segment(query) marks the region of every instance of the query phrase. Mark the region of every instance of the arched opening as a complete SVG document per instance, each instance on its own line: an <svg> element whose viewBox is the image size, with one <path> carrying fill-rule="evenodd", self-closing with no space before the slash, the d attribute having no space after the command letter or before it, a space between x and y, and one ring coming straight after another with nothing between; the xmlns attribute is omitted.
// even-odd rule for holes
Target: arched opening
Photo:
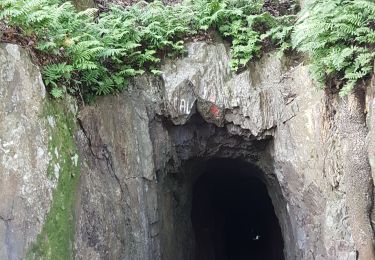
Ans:
<svg viewBox="0 0 375 260"><path fill-rule="evenodd" d="M193 185L191 220L195 237L195 260L239 260L244 259L284 260L283 250L284 246L281 229L265 184L262 180L263 174L258 168L233 160L214 160L207 162L204 173L200 175Z"/></svg>

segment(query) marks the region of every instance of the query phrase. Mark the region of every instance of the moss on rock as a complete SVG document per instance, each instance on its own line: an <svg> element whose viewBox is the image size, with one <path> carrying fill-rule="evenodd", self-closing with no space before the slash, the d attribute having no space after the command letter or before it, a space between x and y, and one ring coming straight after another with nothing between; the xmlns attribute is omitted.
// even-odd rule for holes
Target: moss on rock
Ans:
<svg viewBox="0 0 375 260"><path fill-rule="evenodd" d="M49 148L50 161L47 175L58 184L53 192L53 200L42 231L38 236L36 241L31 247L27 255L27 259L73 259L74 219L74 209L75 195L80 173L79 169L77 149L74 141L75 117L74 113L68 111L65 106L56 102L47 101L45 105L43 118L48 126L49 132L48 148Z"/></svg>

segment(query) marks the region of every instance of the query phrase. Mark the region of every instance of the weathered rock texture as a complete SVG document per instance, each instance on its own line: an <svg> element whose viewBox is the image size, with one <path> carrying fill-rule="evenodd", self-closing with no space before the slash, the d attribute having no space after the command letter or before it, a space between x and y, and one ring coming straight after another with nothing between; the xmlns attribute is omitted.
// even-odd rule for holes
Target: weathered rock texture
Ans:
<svg viewBox="0 0 375 260"><path fill-rule="evenodd" d="M357 91L348 95L347 102L341 106L341 112L339 124L340 133L342 137L343 155L343 171L344 175L343 182L344 187L347 194L347 203L350 225L353 231L353 237L359 253L359 259L375 259L374 244L374 234L371 223L370 214L373 204L373 183L371 174L371 170L368 159L368 154L366 144L366 139L367 131L365 123L364 105L364 94L362 90Z"/></svg>
<svg viewBox="0 0 375 260"><path fill-rule="evenodd" d="M98 109L91 107L82 111L79 118L83 131L79 133L78 138L79 147L83 156L83 162L81 182L79 190L79 202L77 206L76 246L78 259L156 259L159 251L158 239L154 237L157 232L154 226L157 221L157 204L155 174L153 158L153 149L148 128L148 117L143 97L135 93L125 96L111 97L98 102Z"/></svg>
<svg viewBox="0 0 375 260"><path fill-rule="evenodd" d="M348 206L353 205L358 192L348 188L357 186L344 185L345 167L351 161L345 161L346 146L357 141L364 144L363 136L343 139L335 109L344 115L345 99L328 100L323 91L316 89L308 74L307 68L291 58L279 60L269 55L252 64L249 69L237 75L232 74L228 66L229 56L225 44L209 44L198 42L189 45L187 58L166 62L162 69L163 73L162 80L145 77L135 80L132 89L117 97L105 97L94 107L85 108L81 113L81 122L89 142L83 150L92 149L93 155L87 153L93 161L88 174L83 173L82 176L104 176L94 178L98 186L103 180L113 179L114 185L110 192L122 187L116 198L123 208L111 217L134 224L117 223L108 227L110 231L101 229L92 231L86 238L99 237L101 242L90 246L90 241L86 241L84 247L77 243L77 248L91 248L99 256L102 251L94 246L104 243L109 249L109 242L104 238L112 232L118 236L119 227L124 233L122 246L119 241L115 251L127 259L193 259L194 244L189 217L191 206L191 188L199 173L195 161L203 161L213 158L239 158L259 167L264 173L263 178L268 187L284 236L286 259L356 259L356 252L362 245L355 245L353 238L362 231L355 229L361 222L348 222ZM96 193L99 197L89 208L107 207L109 203L97 203L101 200L114 201L107 196L109 192ZM368 163L362 152L355 164L364 166ZM367 212L359 205L358 213L369 224ZM88 192L82 194L82 200L88 200L96 194ZM82 220L91 215L88 209L82 212ZM363 193L372 202L371 191L367 189ZM113 165L110 175L106 164ZM367 104L372 103L373 97L369 95ZM108 174L99 174L97 165L102 165L99 170ZM371 179L366 179L366 185L372 185ZM105 149L109 161L102 154ZM153 168L145 167L145 163L152 157L147 165ZM82 190L91 188L84 184ZM80 223L80 229L88 230ZM80 258L86 258L83 250Z"/></svg>
<svg viewBox="0 0 375 260"><path fill-rule="evenodd" d="M31 62L27 52L15 45L6 44L0 46L0 215L0 259L11 260L25 259L27 255L30 259L62 259L73 256L71 229L73 220L72 207L74 199L75 184L78 179L78 155L75 148L73 130L75 119L69 111L75 110L54 104L45 98L45 88L38 68Z"/></svg>
<svg viewBox="0 0 375 260"><path fill-rule="evenodd" d="M26 52L14 45L0 45L0 178L0 259L22 259L26 254L26 250L41 231L45 217L49 209L52 197L52 189L56 183L47 177L47 169L49 160L48 149L48 136L46 132L46 126L39 120L39 116L42 112L45 89L38 68L32 64Z"/></svg>
<svg viewBox="0 0 375 260"><path fill-rule="evenodd" d="M326 259L355 260L359 251L361 259L370 259L373 240L370 213L373 208L372 185L375 166L374 133L375 121L374 80L367 86L366 99L357 103L326 94L314 86L304 65L292 57L277 59L272 53L251 64L248 69L238 74L232 73L229 68L229 53L224 43L189 43L187 56L174 61L165 61L161 78L146 76L134 79L128 91L117 95L100 98L94 105L82 108L78 117L79 129L75 135L80 157L81 171L75 204L75 234L74 251L77 259L194 259L195 241L191 218L193 184L205 171L209 160L219 158L237 160L258 169L257 175L266 185L282 229L285 259ZM28 164L13 175L22 180L17 189L1 189L0 218L1 255L5 259L14 259L25 254L31 242L40 231L51 200L51 190L54 186L46 176L48 156L45 151L42 167L34 171L35 178L31 184L22 176L30 176ZM15 221L14 204L24 216L37 215L41 220L31 227L25 227L22 239L10 240L9 226ZM28 148L15 149L21 158L30 149L37 155L38 147L46 148L46 143L34 144L36 139L45 136L42 125L41 130L30 132L24 137L22 145L26 145L29 137L34 143ZM33 76L16 85L17 79L11 78L11 83L30 93ZM37 193L21 193L37 185L49 196L40 198ZM15 127L0 129L1 140L14 131ZM24 127L31 123L38 125L38 121L23 121L21 114L16 120ZM31 209L16 201L19 197L34 203ZM12 179L1 178L0 187L10 186ZM12 117L6 113L7 108L3 106L0 114L6 120ZM20 226L35 218L18 217ZM10 77L1 69L3 83ZM20 249L15 256L9 255L17 245ZM8 49L0 58L13 56ZM14 99L2 96L5 105ZM7 164L2 160L0 169L7 169ZM361 109L355 109L347 103L360 105ZM30 106L25 107L24 113L32 113ZM20 103L16 106L19 112L25 105ZM3 151L0 158L9 158ZM14 60L7 59L6 63L13 64ZM41 96L33 105L41 103ZM38 86L42 86L38 75Z"/></svg>

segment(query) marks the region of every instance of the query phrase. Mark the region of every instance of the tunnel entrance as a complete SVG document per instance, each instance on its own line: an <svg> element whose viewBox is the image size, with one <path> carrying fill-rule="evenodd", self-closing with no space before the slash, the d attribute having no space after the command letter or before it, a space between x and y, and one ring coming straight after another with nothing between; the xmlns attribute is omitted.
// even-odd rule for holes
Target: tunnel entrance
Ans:
<svg viewBox="0 0 375 260"><path fill-rule="evenodd" d="M283 250L284 246L281 229L265 184L261 179L263 175L259 169L230 160L214 160L207 163L204 173L198 177L193 186L191 218L195 237L195 260L259 260L284 260Z"/></svg>

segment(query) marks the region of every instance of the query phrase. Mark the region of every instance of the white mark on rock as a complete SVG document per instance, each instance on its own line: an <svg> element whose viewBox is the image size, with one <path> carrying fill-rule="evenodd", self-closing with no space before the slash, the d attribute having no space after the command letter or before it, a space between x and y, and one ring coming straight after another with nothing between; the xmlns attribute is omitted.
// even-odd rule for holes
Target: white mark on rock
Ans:
<svg viewBox="0 0 375 260"><path fill-rule="evenodd" d="M9 44L7 46L6 44L6 49L9 54L17 61L20 60L20 56L19 47L17 45Z"/></svg>
<svg viewBox="0 0 375 260"><path fill-rule="evenodd" d="M185 101L184 99L181 99L180 104L180 108L179 106L180 112L184 113L182 112L184 112L186 108Z"/></svg>
<svg viewBox="0 0 375 260"><path fill-rule="evenodd" d="M56 158L59 158L59 155L57 147L56 146L54 151Z"/></svg>
<svg viewBox="0 0 375 260"><path fill-rule="evenodd" d="M55 118L52 116L48 116L47 118L48 122L51 127L55 127Z"/></svg>
<svg viewBox="0 0 375 260"><path fill-rule="evenodd" d="M176 107L179 113L184 114L190 114L191 110L190 107L190 103L188 102L184 99L180 99L180 103L178 97L175 97L173 101L174 105L174 107Z"/></svg>
<svg viewBox="0 0 375 260"><path fill-rule="evenodd" d="M205 99L207 98L207 88L204 87L203 90L203 97L202 95L203 99Z"/></svg>
<svg viewBox="0 0 375 260"><path fill-rule="evenodd" d="M78 163L79 156L77 155L79 154L75 154L75 155L71 157L71 159L73 163L74 166L77 167Z"/></svg>
<svg viewBox="0 0 375 260"><path fill-rule="evenodd" d="M8 142L2 144L3 148L6 148L13 145L15 143L12 141Z"/></svg>
<svg viewBox="0 0 375 260"><path fill-rule="evenodd" d="M60 167L59 163L56 163L54 166L54 174L56 179L60 178L59 177Z"/></svg>
<svg viewBox="0 0 375 260"><path fill-rule="evenodd" d="M40 159L42 158L44 154L44 150L40 147L38 147L37 150L37 158Z"/></svg>

